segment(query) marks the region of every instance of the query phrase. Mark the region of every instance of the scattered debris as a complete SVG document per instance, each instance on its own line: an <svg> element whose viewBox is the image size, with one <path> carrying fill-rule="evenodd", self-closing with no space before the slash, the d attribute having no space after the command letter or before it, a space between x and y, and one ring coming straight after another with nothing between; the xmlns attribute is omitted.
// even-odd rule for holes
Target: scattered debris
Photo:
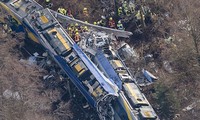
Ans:
<svg viewBox="0 0 200 120"><path fill-rule="evenodd" d="M148 71L144 69L142 70L143 74L147 80L151 83L158 79L157 77L156 77Z"/></svg>
<svg viewBox="0 0 200 120"><path fill-rule="evenodd" d="M170 73L174 73L174 72L169 62L170 61L163 61L163 65L165 70Z"/></svg>
<svg viewBox="0 0 200 120"><path fill-rule="evenodd" d="M21 96L20 96L19 92L14 92L8 89L3 92L3 96L7 99L13 98L13 99L17 100L21 100Z"/></svg>
<svg viewBox="0 0 200 120"><path fill-rule="evenodd" d="M132 62L135 63L138 61L139 57L139 56L134 49L130 47L127 43L122 43L120 48L116 51L118 51L118 53L123 60L130 59L131 59Z"/></svg>

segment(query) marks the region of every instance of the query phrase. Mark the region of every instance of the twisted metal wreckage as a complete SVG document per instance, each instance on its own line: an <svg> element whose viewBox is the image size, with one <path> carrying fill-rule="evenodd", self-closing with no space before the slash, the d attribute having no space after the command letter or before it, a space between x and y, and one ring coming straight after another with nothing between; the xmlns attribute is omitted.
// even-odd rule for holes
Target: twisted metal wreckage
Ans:
<svg viewBox="0 0 200 120"><path fill-rule="evenodd" d="M110 35L118 37L128 37L133 34L130 32L98 26L87 23L65 16L47 8L44 8L34 0L1 0L0 3L1 14L5 14L5 17L0 19L4 23L8 24L15 30L25 32L28 38L29 38L35 42L41 44L48 54L57 64L61 68L71 81L75 85L85 98L91 107L93 107L97 112L101 120L142 120L146 119L157 120L159 119L152 107L138 86L137 82L133 77L118 53L118 51L113 49ZM92 31L81 34L81 39L80 43L75 43L65 30L63 25L69 24L72 23L78 23L89 27ZM13 27L10 19L14 20L18 25Z"/></svg>

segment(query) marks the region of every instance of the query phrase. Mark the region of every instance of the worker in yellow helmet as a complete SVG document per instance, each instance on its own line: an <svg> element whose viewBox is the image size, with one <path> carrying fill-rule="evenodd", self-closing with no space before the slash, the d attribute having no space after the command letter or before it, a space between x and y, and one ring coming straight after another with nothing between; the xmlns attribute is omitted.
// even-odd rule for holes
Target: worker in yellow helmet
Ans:
<svg viewBox="0 0 200 120"><path fill-rule="evenodd" d="M66 15L67 14L67 10L61 7L59 8L58 8L57 12L62 13L60 14Z"/></svg>
<svg viewBox="0 0 200 120"><path fill-rule="evenodd" d="M57 10L58 13L61 13L61 9L60 6Z"/></svg>
<svg viewBox="0 0 200 120"><path fill-rule="evenodd" d="M75 31L75 33L80 31L76 28Z"/></svg>
<svg viewBox="0 0 200 120"><path fill-rule="evenodd" d="M46 3L50 3L50 0L45 0Z"/></svg>
<svg viewBox="0 0 200 120"><path fill-rule="evenodd" d="M117 29L121 30L125 30L123 24L122 25L121 20L119 20L117 25Z"/></svg>
<svg viewBox="0 0 200 120"><path fill-rule="evenodd" d="M138 10L135 16L137 20L141 20L141 14L140 10Z"/></svg>
<svg viewBox="0 0 200 120"><path fill-rule="evenodd" d="M78 27L80 25L77 23L75 23L75 27Z"/></svg>
<svg viewBox="0 0 200 120"><path fill-rule="evenodd" d="M78 31L81 31L81 26L77 23L75 23L75 32L77 28Z"/></svg>
<svg viewBox="0 0 200 120"><path fill-rule="evenodd" d="M97 25L97 22L93 22L94 25Z"/></svg>
<svg viewBox="0 0 200 120"><path fill-rule="evenodd" d="M82 31L84 32L88 32L89 30L87 26L84 26Z"/></svg>
<svg viewBox="0 0 200 120"><path fill-rule="evenodd" d="M127 1L124 1L122 5L124 7L122 8L128 7L128 5Z"/></svg>
<svg viewBox="0 0 200 120"><path fill-rule="evenodd" d="M89 15L88 10L85 6L85 8L83 8L83 15L86 17L90 16Z"/></svg>
<svg viewBox="0 0 200 120"><path fill-rule="evenodd" d="M71 27L68 27L68 32L73 30L72 29Z"/></svg>
<svg viewBox="0 0 200 120"><path fill-rule="evenodd" d="M115 28L115 22L111 16L109 19L109 23L108 23L110 28Z"/></svg>
<svg viewBox="0 0 200 120"><path fill-rule="evenodd" d="M79 32L76 32L74 38L75 42L79 42L80 41L80 37Z"/></svg>
<svg viewBox="0 0 200 120"><path fill-rule="evenodd" d="M67 31L70 37L72 37L73 33L73 29L70 27L68 27Z"/></svg>
<svg viewBox="0 0 200 120"><path fill-rule="evenodd" d="M53 3L51 3L51 0L45 0L46 6L46 7L51 8L53 5Z"/></svg>
<svg viewBox="0 0 200 120"><path fill-rule="evenodd" d="M122 16L123 14L123 12L122 7L119 7L118 10L118 16Z"/></svg>
<svg viewBox="0 0 200 120"><path fill-rule="evenodd" d="M63 15L67 15L67 10L63 8L62 9Z"/></svg>

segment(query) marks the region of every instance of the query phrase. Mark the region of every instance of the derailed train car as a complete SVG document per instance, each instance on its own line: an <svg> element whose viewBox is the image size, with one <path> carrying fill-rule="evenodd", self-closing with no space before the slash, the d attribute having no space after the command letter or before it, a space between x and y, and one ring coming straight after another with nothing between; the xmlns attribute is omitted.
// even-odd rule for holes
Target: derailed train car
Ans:
<svg viewBox="0 0 200 120"><path fill-rule="evenodd" d="M24 31L29 38L35 42L40 43L49 54L60 67L66 74L83 95L91 106L97 110L101 119L132 120L137 120L150 119L154 120L158 118L151 106L145 97L140 91L136 84L134 83L133 79L121 60L115 55L111 54L108 56L116 56L114 57L109 57L109 59L105 58L110 65L109 71L108 68L103 70L104 67L100 68L101 64L99 62L98 66L103 72L104 74L99 70L74 42L64 30L63 28L54 17L49 10L44 8L36 2L32 0L0 0L3 2L0 2L1 13L6 13L5 15L0 21L7 23L17 31ZM119 96L116 100L115 98L119 95ZM110 53L114 53L112 50ZM14 21L15 24L11 23ZM99 57L103 58L101 55ZM108 78L104 77L107 76Z"/></svg>
<svg viewBox="0 0 200 120"><path fill-rule="evenodd" d="M113 109L110 104L112 100L118 96L118 89L116 85L112 83L109 79L104 76L79 47L69 36L64 29L59 23L49 10L50 9L45 9L36 2L31 0L7 0L0 2L1 12L5 12L7 15L0 21L5 23L10 24L9 20L15 20L17 23L16 29L21 27L21 31L26 32L27 36L37 43L41 44L48 53L52 58L60 67L66 74L70 78L72 82L79 90L91 106L96 109L98 114L101 119L113 119L112 113Z"/></svg>
<svg viewBox="0 0 200 120"><path fill-rule="evenodd" d="M103 73L113 81L118 86L120 90L118 99L116 99L113 103L113 107L115 111L115 118L121 120L119 119L130 120L159 120L158 116L157 115L152 107L144 95L140 90L140 89L135 82L134 78L131 75L127 68L123 62L117 54L117 52L110 49L112 47L106 47L104 46L102 50L97 51L97 52L92 60L93 60L95 64L99 67L99 69L103 71Z"/></svg>

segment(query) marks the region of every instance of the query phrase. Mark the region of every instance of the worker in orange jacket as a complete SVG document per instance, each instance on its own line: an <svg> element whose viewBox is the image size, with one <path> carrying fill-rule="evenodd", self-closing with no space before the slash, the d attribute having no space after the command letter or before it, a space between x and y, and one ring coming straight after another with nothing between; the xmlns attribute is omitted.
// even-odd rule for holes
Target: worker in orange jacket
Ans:
<svg viewBox="0 0 200 120"><path fill-rule="evenodd" d="M110 28L116 28L115 24L116 26L115 22L111 16L109 19L109 23L108 23Z"/></svg>
<svg viewBox="0 0 200 120"><path fill-rule="evenodd" d="M74 39L76 43L80 41L80 36L79 32L76 32L74 38Z"/></svg>

